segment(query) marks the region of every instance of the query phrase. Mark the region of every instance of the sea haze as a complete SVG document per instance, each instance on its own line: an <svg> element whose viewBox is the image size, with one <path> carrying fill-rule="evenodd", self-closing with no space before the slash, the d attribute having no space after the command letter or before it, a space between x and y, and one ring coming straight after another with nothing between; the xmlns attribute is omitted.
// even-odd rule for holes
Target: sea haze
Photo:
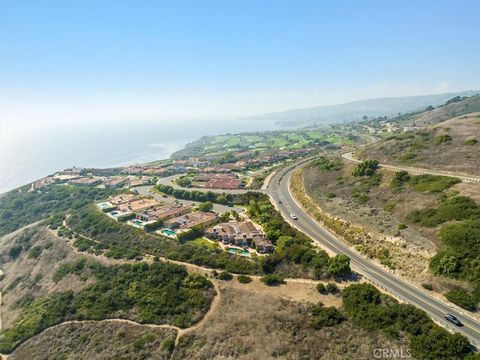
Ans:
<svg viewBox="0 0 480 360"><path fill-rule="evenodd" d="M7 191L63 169L73 166L92 167L110 167L141 163L167 158L186 144L205 135L210 135L248 131L272 130L276 128L273 122L254 120L203 120L188 122L184 121L161 123L157 122L109 124L92 124L63 126L55 125L31 125L3 124L0 128L0 194Z"/></svg>

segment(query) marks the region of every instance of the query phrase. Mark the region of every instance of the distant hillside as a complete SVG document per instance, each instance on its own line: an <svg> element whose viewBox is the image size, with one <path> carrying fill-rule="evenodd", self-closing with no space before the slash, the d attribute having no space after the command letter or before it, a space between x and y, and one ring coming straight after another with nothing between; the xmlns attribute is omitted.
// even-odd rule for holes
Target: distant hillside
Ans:
<svg viewBox="0 0 480 360"><path fill-rule="evenodd" d="M459 101L450 103L446 105L440 106L430 111L419 114L413 117L409 122L411 125L420 126L424 126L433 125L445 121L454 117L480 111L480 95L479 95Z"/></svg>
<svg viewBox="0 0 480 360"><path fill-rule="evenodd" d="M435 110L425 114L421 114L421 118L437 122L437 124L428 126L414 133L404 133L391 136L386 139L363 148L357 155L359 158L370 159L376 159L381 162L402 164L474 175L480 175L480 130L480 112L474 112L438 122L443 119L449 111L453 111L456 106L446 105L443 113L436 112L432 115ZM461 107L456 111L461 112L466 111L465 104L457 103ZM473 103L468 108L475 108ZM477 100L476 105L480 104Z"/></svg>
<svg viewBox="0 0 480 360"><path fill-rule="evenodd" d="M479 92L477 91L464 91L464 92L430 95L403 97L382 98L362 100L341 104L289 110L284 112L270 113L257 116L254 119L275 121L278 125L285 126L305 126L317 124L327 124L352 121L361 119L364 116L372 117L387 116L393 116L397 114L422 110L429 106L436 106L444 104L446 101L456 96L471 96Z"/></svg>

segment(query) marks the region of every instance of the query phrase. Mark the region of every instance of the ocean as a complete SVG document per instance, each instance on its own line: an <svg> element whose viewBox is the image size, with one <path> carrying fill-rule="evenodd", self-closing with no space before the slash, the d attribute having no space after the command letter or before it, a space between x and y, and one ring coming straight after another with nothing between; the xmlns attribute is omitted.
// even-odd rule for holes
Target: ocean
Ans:
<svg viewBox="0 0 480 360"><path fill-rule="evenodd" d="M74 166L102 168L142 163L168 158L174 152L182 148L188 143L206 135L212 135L250 131L273 130L278 128L273 122L265 121L238 120L212 121L205 120L188 122L130 122L116 123L79 124L66 126L34 124L25 125L3 124L0 128L0 194L63 169Z"/></svg>

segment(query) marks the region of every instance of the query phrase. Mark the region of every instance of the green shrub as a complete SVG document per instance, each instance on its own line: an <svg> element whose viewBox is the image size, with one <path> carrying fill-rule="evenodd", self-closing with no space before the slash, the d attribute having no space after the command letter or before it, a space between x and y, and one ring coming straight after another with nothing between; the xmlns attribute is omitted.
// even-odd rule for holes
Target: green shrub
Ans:
<svg viewBox="0 0 480 360"><path fill-rule="evenodd" d="M397 225L397 227L400 231L401 230L408 228L409 227L405 224L401 223Z"/></svg>
<svg viewBox="0 0 480 360"><path fill-rule="evenodd" d="M19 256L23 249L22 245L14 245L9 249L9 253L8 253L10 258L14 260L15 259Z"/></svg>
<svg viewBox="0 0 480 360"><path fill-rule="evenodd" d="M28 253L28 257L30 258L34 258L35 259L39 257L42 252L42 247L38 245L34 245L36 246L31 247Z"/></svg>
<svg viewBox="0 0 480 360"><path fill-rule="evenodd" d="M247 284L251 282L252 282L252 278L250 276L244 275L239 275L237 278L238 282L243 284Z"/></svg>
<svg viewBox="0 0 480 360"><path fill-rule="evenodd" d="M340 170L342 167L342 162L338 161L333 161L323 156L311 162L310 167L315 168L316 168L322 172Z"/></svg>
<svg viewBox="0 0 480 360"><path fill-rule="evenodd" d="M328 283L326 287L327 292L333 294L337 294L339 291L339 289L336 283Z"/></svg>
<svg viewBox="0 0 480 360"><path fill-rule="evenodd" d="M468 139L464 141L464 145L466 145L470 146L474 145L478 143L478 140L474 138L470 138L472 139Z"/></svg>
<svg viewBox="0 0 480 360"><path fill-rule="evenodd" d="M465 290L460 288L449 290L445 295L446 298L453 303L469 311L475 311L477 306L477 302L471 294Z"/></svg>
<svg viewBox="0 0 480 360"><path fill-rule="evenodd" d="M186 176L180 176L176 181L177 184L182 187L190 187L192 184L192 182L190 178Z"/></svg>
<svg viewBox="0 0 480 360"><path fill-rule="evenodd" d="M261 281L268 286L277 286L285 283L285 282L282 276L275 274L268 274L270 275L266 275L261 278Z"/></svg>
<svg viewBox="0 0 480 360"><path fill-rule="evenodd" d="M451 334L445 330L438 327L435 327L430 331L411 337L411 341L410 345L412 354L415 358L427 360L450 359L467 359L466 356L473 355L470 343L465 337L457 333Z"/></svg>
<svg viewBox="0 0 480 360"><path fill-rule="evenodd" d="M233 278L232 274L224 271L219 273L217 278L220 280L227 281L229 281L233 279Z"/></svg>
<svg viewBox="0 0 480 360"><path fill-rule="evenodd" d="M414 176L410 179L409 183L413 189L419 192L426 192L435 193L443 191L460 182L461 180L457 178L444 176L425 174L427 175L422 175Z"/></svg>
<svg viewBox="0 0 480 360"><path fill-rule="evenodd" d="M433 285L430 283L422 283L422 287L427 290L432 291L433 291Z"/></svg>
<svg viewBox="0 0 480 360"><path fill-rule="evenodd" d="M175 340L171 338L167 338L163 340L161 344L161 348L166 351L170 353L174 350L175 346Z"/></svg>
<svg viewBox="0 0 480 360"><path fill-rule="evenodd" d="M316 285L316 287L317 291L321 294L327 294L328 292L324 284L322 283L320 283Z"/></svg>
<svg viewBox="0 0 480 360"><path fill-rule="evenodd" d="M337 325L346 320L346 318L339 310L334 307L326 307L321 303L320 303L312 309L311 312L310 324L313 328L318 330L324 327L328 327Z"/></svg>
<svg viewBox="0 0 480 360"><path fill-rule="evenodd" d="M378 167L379 163L377 160L367 160L357 165L352 174L352 175L357 177L360 176L373 176Z"/></svg>
<svg viewBox="0 0 480 360"><path fill-rule="evenodd" d="M344 254L340 254L333 257L331 257L328 261L328 271L331 276L337 277L346 276L351 274L350 262L350 258Z"/></svg>
<svg viewBox="0 0 480 360"><path fill-rule="evenodd" d="M332 192L329 192L325 194L326 197L330 199L333 198L337 197L336 196L336 194Z"/></svg>
<svg viewBox="0 0 480 360"><path fill-rule="evenodd" d="M12 327L3 332L3 336L0 339L0 352L5 353L9 353L21 343L27 339L39 333L49 327L61 322L71 314L71 309L73 296L73 292L67 292L63 293L54 293L44 298L33 301L25 310L22 315L20 320L15 323Z"/></svg>
<svg viewBox="0 0 480 360"><path fill-rule="evenodd" d="M434 139L434 143L438 145L439 144L450 142L452 141L452 137L450 135L446 134L440 134L442 135L437 135Z"/></svg>
<svg viewBox="0 0 480 360"><path fill-rule="evenodd" d="M407 220L413 223L428 227L433 227L445 222L453 220L461 220L478 217L480 214L480 207L470 198L462 196L448 196L441 199L437 208L427 208L414 211L407 216Z"/></svg>
<svg viewBox="0 0 480 360"><path fill-rule="evenodd" d="M396 188L400 187L404 184L409 182L411 178L410 174L406 171L399 171L398 173L397 171L391 181L391 186L392 188Z"/></svg>

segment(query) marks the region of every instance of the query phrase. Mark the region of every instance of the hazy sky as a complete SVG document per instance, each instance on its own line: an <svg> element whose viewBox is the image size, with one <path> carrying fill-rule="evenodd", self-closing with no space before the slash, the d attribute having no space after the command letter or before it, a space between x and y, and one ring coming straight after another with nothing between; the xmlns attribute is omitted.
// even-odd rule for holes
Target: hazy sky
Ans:
<svg viewBox="0 0 480 360"><path fill-rule="evenodd" d="M441 0L403 1L386 0L372 1L233 0L213 1L191 0L153 1L99 0L45 1L0 0L0 118L3 124L54 121L93 121L113 119L234 117L300 107L335 103L362 98L437 93L480 88L480 1Z"/></svg>

